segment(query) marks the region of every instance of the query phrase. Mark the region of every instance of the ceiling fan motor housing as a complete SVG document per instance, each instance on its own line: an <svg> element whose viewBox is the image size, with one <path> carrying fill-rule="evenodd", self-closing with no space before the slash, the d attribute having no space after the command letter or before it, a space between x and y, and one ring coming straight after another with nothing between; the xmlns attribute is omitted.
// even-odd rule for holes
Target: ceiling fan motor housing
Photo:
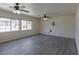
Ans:
<svg viewBox="0 0 79 59"><path fill-rule="evenodd" d="M13 7L17 10L19 10L19 6L15 6Z"/></svg>
<svg viewBox="0 0 79 59"><path fill-rule="evenodd" d="M44 14L44 18L47 18L46 14Z"/></svg>
<svg viewBox="0 0 79 59"><path fill-rule="evenodd" d="M19 10L19 3L16 3L16 6L13 7L17 10Z"/></svg>

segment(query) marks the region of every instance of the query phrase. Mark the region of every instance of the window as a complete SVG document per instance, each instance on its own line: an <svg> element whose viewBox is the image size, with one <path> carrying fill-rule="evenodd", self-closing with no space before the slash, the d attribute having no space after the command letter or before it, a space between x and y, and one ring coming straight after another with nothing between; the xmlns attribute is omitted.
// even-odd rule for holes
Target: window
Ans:
<svg viewBox="0 0 79 59"><path fill-rule="evenodd" d="M0 18L0 32L5 32L10 31L10 19Z"/></svg>
<svg viewBox="0 0 79 59"><path fill-rule="evenodd" d="M5 29L6 33L8 31L10 31L10 26L11 22L10 24L10 19L5 19Z"/></svg>
<svg viewBox="0 0 79 59"><path fill-rule="evenodd" d="M0 32L5 32L5 19L1 18L0 19Z"/></svg>
<svg viewBox="0 0 79 59"><path fill-rule="evenodd" d="M19 20L11 20L11 29L12 31L16 31L19 30Z"/></svg>
<svg viewBox="0 0 79 59"><path fill-rule="evenodd" d="M31 30L32 28L32 21L21 20L20 22L20 20L8 19L4 18L0 18L0 32L4 32L17 31L21 29L21 30ZM21 23L21 24L20 25L20 23ZM20 27L21 25L21 28Z"/></svg>
<svg viewBox="0 0 79 59"><path fill-rule="evenodd" d="M26 26L27 30L31 30L32 28L32 21L26 21Z"/></svg>
<svg viewBox="0 0 79 59"><path fill-rule="evenodd" d="M21 20L21 30L26 30L26 20Z"/></svg>
<svg viewBox="0 0 79 59"><path fill-rule="evenodd" d="M32 21L21 20L21 30L31 30L32 28Z"/></svg>

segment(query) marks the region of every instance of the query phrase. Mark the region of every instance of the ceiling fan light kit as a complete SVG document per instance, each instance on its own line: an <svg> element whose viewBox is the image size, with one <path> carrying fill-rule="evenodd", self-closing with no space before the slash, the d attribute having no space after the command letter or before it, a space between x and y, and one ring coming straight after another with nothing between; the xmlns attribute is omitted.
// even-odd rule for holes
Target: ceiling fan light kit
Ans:
<svg viewBox="0 0 79 59"><path fill-rule="evenodd" d="M47 20L47 18L43 18L43 20Z"/></svg>
<svg viewBox="0 0 79 59"><path fill-rule="evenodd" d="M47 17L45 13L43 19L43 20L47 20Z"/></svg>
<svg viewBox="0 0 79 59"><path fill-rule="evenodd" d="M16 13L15 9L14 11L13 9L13 13Z"/></svg>
<svg viewBox="0 0 79 59"><path fill-rule="evenodd" d="M13 10L13 13L20 14L20 11L18 10Z"/></svg>

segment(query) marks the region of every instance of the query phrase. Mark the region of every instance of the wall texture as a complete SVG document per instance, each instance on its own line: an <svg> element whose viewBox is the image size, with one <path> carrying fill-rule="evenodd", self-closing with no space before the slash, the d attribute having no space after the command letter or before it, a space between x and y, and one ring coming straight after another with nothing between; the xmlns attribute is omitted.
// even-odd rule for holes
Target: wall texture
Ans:
<svg viewBox="0 0 79 59"><path fill-rule="evenodd" d="M0 11L0 17L6 18L17 19L31 20L33 23L33 25L32 30L23 31L19 31L7 32L0 33L0 43L3 42L10 40L13 40L14 39L23 37L35 34L39 33L39 20L36 18L31 17L23 15L16 15L7 11L1 10Z"/></svg>
<svg viewBox="0 0 79 59"><path fill-rule="evenodd" d="M78 7L76 15L76 34L75 39L76 37L76 42L78 53L79 55L79 4Z"/></svg>
<svg viewBox="0 0 79 59"><path fill-rule="evenodd" d="M51 35L64 37L73 38L75 37L75 33L74 35L75 31L75 16L62 16L51 18L46 21L43 20L39 21L39 19L27 16L23 15L16 15L7 11L1 10L0 11L0 17L6 18L19 19L32 20L33 22L33 29L30 31L16 31L10 32L0 33L0 43L3 42L10 40L13 40L14 39L23 37L35 34L40 33L38 32L45 34ZM54 20L56 23L56 25L55 26L51 26L51 24ZM50 32L50 28L52 31L53 32ZM40 27L39 25L40 23Z"/></svg>
<svg viewBox="0 0 79 59"><path fill-rule="evenodd" d="M51 35L58 36L71 38L75 38L75 33L74 35L75 31L75 16L57 16L59 17L50 18L47 20L46 21L42 20L41 19L40 26L40 33ZM52 22L54 21L55 22L55 26L52 26ZM52 32L50 32L50 30L51 28Z"/></svg>

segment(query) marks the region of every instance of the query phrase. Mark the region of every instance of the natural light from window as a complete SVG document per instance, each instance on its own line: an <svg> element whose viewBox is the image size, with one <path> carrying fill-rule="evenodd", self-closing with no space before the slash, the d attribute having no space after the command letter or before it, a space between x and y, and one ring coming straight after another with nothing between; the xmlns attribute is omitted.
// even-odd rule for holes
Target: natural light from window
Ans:
<svg viewBox="0 0 79 59"><path fill-rule="evenodd" d="M19 30L19 20L12 20L11 23L12 27L11 25L12 28L11 29L12 31L16 31Z"/></svg>
<svg viewBox="0 0 79 59"><path fill-rule="evenodd" d="M27 30L32 30L32 21L22 20L11 19L1 18L0 19L0 32L4 32L17 31L22 30L20 31Z"/></svg>

